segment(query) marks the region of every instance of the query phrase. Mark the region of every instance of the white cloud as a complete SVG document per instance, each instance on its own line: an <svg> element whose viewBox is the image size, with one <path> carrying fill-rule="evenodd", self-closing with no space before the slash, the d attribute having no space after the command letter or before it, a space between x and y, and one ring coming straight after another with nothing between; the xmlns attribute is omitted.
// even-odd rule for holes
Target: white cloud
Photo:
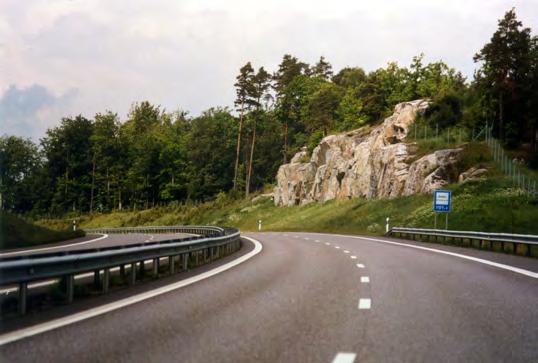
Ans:
<svg viewBox="0 0 538 363"><path fill-rule="evenodd" d="M211 106L232 106L234 93L233 85L237 70L247 61L274 70L284 53L290 53L308 62L314 62L323 54L337 69L346 66L360 66L370 71L392 61L407 64L414 55L424 52L428 61L442 59L470 76L474 70L472 56L488 40L505 11L514 6L524 24L536 30L538 26L538 0L502 1L457 0L445 1L417 0L367 1L317 0L255 2L247 0L234 1L166 0L155 1L137 0L110 1L100 0L3 0L0 4L0 95L13 85L23 88L36 84L42 85L56 95L66 94L72 89L79 90L69 103L62 103L58 112L71 115L81 112L90 118L96 112L111 109L124 115L132 102L145 99L170 109L183 108L195 114ZM58 122L58 113L41 113L43 123L49 126ZM19 132L17 127L6 132Z"/></svg>

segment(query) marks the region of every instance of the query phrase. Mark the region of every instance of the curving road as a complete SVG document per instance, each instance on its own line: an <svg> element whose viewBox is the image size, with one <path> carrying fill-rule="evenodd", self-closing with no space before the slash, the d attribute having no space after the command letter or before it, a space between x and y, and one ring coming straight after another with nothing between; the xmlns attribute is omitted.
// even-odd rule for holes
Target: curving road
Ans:
<svg viewBox="0 0 538 363"><path fill-rule="evenodd" d="M287 232L246 234L260 241L264 249L254 256L254 243L246 241L243 251L216 264L108 295L100 300L78 302L61 312L50 313L50 319L75 313L93 311L101 304L128 301L146 294L148 298L99 315L0 346L0 358L7 362L31 361L234 362L538 362L538 260L481 251L381 238L360 238L348 236ZM223 269L242 253L245 261L227 270ZM177 285L176 289L151 297L156 289ZM36 323L35 318L29 317L19 325ZM224 271L206 277L216 266ZM0 336L0 343L11 333L5 333ZM193 284L181 286L181 279ZM189 281L198 276L200 281Z"/></svg>

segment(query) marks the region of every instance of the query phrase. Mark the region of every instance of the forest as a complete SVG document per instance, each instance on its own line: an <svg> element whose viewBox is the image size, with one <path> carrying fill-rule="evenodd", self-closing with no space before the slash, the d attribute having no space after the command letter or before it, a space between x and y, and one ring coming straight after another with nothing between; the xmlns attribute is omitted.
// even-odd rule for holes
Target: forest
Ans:
<svg viewBox="0 0 538 363"><path fill-rule="evenodd" d="M124 119L112 111L105 111L90 118L80 115L61 119L56 127L49 129L39 143L7 133L0 137L0 209L9 212L37 216L58 216L119 210L138 210L163 205L211 200L223 192L240 199L273 183L279 166L287 162L303 145L311 149L326 135L375 124L391 113L396 103L422 98L431 98L432 104L424 120L441 128L457 126L470 129L493 124L493 134L506 148L523 150L528 167L538 169L537 133L538 119L538 38L517 19L516 11L512 8L499 20L497 30L472 60L478 65L473 79L466 79L460 72L441 61L426 63L422 54L413 58L408 67L392 62L384 67L368 72L359 67L347 67L336 71L324 56L311 65L289 54L284 55L277 69L269 70L249 62L239 68L235 84L236 97L233 107L214 107L195 117L182 110L170 111L146 101L134 103Z"/></svg>

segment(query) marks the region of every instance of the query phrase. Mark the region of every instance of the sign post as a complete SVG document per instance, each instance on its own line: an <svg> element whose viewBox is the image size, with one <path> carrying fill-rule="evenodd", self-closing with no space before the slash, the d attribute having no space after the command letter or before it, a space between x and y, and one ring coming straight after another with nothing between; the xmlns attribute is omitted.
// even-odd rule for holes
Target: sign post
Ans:
<svg viewBox="0 0 538 363"><path fill-rule="evenodd" d="M445 218L445 230L449 229L448 228L448 214L451 210L451 191L447 190L434 190L434 201L433 210L435 213L435 228L437 228L437 213L446 213Z"/></svg>

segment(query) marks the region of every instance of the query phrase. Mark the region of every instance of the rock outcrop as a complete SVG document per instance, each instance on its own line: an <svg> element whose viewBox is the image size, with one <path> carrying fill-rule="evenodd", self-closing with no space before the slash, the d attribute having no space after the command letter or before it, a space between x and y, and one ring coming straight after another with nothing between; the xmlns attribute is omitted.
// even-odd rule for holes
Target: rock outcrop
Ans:
<svg viewBox="0 0 538 363"><path fill-rule="evenodd" d="M276 205L291 205L304 204L315 201L325 201L333 199L348 199L354 197L379 198L388 198L424 192L429 192L448 183L457 181L459 173L456 166L461 149L440 150L413 161L417 149L416 145L401 142L406 136L418 113L423 112L428 106L428 100L417 100L396 105L394 113L380 125L374 128L366 127L346 133L326 136L313 151L309 161L307 150L303 149L292 158L291 162L280 167L277 176L277 185L274 191L274 201Z"/></svg>
<svg viewBox="0 0 538 363"><path fill-rule="evenodd" d="M484 179L488 172L488 170L484 168L475 167L471 167L471 168L464 172L460 174L458 178L458 182L462 183L475 180Z"/></svg>

